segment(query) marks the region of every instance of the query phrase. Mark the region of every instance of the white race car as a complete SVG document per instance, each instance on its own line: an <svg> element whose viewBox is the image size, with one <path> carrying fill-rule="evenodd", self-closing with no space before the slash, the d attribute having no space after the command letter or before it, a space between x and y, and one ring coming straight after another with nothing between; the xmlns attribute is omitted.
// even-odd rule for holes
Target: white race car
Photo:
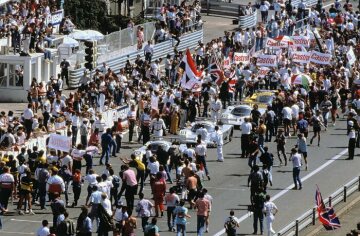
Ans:
<svg viewBox="0 0 360 236"><path fill-rule="evenodd" d="M236 105L234 106L229 106L223 113L220 120L222 124L232 125L235 127L240 128L241 124L243 123L245 118L249 118L251 114L252 107L248 105ZM258 109L262 116L264 114L266 110L261 108Z"/></svg>
<svg viewBox="0 0 360 236"><path fill-rule="evenodd" d="M206 135L205 142L206 142L208 147L216 147L216 145L213 140L213 137L215 133L215 126L214 122L210 121L196 121L191 124L190 127L180 130L179 137L180 135L180 143L185 144L196 144L197 142L197 133L196 131L202 127L206 128L207 133L207 137ZM233 133L233 129L234 129L233 125L219 125L219 127L223 134L223 139L225 144L225 141L230 142L232 139Z"/></svg>
<svg viewBox="0 0 360 236"><path fill-rule="evenodd" d="M172 143L168 141L164 140L157 140L155 141L150 141L145 144L145 145L134 151L135 156L141 160L142 160L143 155L145 155L148 148L149 147L151 148L151 152L155 155L161 145L165 151L168 151L172 145ZM186 147L185 145L180 145L179 148L180 152L181 151L187 148Z"/></svg>

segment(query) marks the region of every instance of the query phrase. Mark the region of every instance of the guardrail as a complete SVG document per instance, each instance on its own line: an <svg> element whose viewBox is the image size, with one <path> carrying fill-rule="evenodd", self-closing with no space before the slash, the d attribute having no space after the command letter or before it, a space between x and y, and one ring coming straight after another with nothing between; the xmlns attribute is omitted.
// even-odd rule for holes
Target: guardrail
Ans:
<svg viewBox="0 0 360 236"><path fill-rule="evenodd" d="M134 51L124 55L120 55L106 62L111 69L116 72L120 71L120 69L124 67L127 60L134 61L139 54L143 59L144 57L143 49L138 51ZM202 28L198 30L184 35L180 37L181 41L177 49L181 51L190 48L194 48L198 45L198 41L203 41L203 30ZM165 57L168 54L173 54L174 47L175 43L173 39L169 39L165 41L154 45L154 52L152 60L154 60ZM71 70L69 72L69 84L71 88L78 88L80 79L84 72L84 67L79 69ZM97 67L100 68L100 66Z"/></svg>
<svg viewBox="0 0 360 236"><path fill-rule="evenodd" d="M318 217L316 211L316 207L308 210L302 215L282 229L277 233L277 236L294 236L292 235L298 236L300 231L310 225L315 225L316 221ZM360 193L360 176L355 178L350 181L333 193L326 199L323 200L326 205L329 204L329 206L335 206L341 202L347 202L347 197L354 193L354 192L359 191Z"/></svg>
<svg viewBox="0 0 360 236"><path fill-rule="evenodd" d="M243 29L255 27L257 24L257 10L255 10L252 14L243 16L239 16L239 28Z"/></svg>
<svg viewBox="0 0 360 236"><path fill-rule="evenodd" d="M304 4L305 3L307 7L309 7L313 6L317 4L317 0L304 0ZM302 1L300 0L292 0L291 3L292 6L297 8L298 4Z"/></svg>

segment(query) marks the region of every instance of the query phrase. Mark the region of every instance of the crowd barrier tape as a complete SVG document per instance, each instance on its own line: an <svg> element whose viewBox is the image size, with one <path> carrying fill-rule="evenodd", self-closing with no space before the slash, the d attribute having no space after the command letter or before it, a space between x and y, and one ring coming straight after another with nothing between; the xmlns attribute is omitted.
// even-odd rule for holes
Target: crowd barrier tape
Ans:
<svg viewBox="0 0 360 236"><path fill-rule="evenodd" d="M127 60L134 61L139 54L144 60L144 53L142 49L138 51L134 51L130 53L126 54L120 54L119 56L108 61L106 63L111 69L117 73L124 67ZM183 51L187 49L187 48L191 49L197 46L199 41L203 41L203 29L199 29L195 31L181 36L180 38L181 42L177 48L179 51ZM154 53L152 59L154 61L157 59L164 58L168 54L174 55L174 47L175 41L169 38L168 40L154 45ZM81 68L79 69L69 70L69 84L71 88L77 88L79 85L80 79L84 72L85 68Z"/></svg>
<svg viewBox="0 0 360 236"><path fill-rule="evenodd" d="M17 156L20 152L20 148L24 147L32 150L34 146L38 146L38 150L44 150L46 154L47 147L46 143L51 134L44 134L37 137L33 137L28 140L24 145L18 146L14 146L6 150L1 150L0 153L1 156L8 155L12 155ZM116 121L120 118L127 123L127 114L129 111L129 105L125 105L120 107L112 109L107 110L101 113L105 122L106 128L112 127L115 121ZM67 128L65 125L65 121L61 123L55 123L56 132L63 136L67 136ZM77 138L77 143L80 143L80 136L78 133Z"/></svg>

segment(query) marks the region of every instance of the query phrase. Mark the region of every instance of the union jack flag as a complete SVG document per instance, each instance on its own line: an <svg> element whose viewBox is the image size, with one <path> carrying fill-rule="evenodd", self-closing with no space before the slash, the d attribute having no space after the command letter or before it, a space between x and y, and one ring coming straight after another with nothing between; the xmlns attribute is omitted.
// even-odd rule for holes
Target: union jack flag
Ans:
<svg viewBox="0 0 360 236"><path fill-rule="evenodd" d="M317 204L317 209L319 220L323 225L326 230L334 230L341 227L340 222L334 211L335 210L331 207L326 207L323 201L319 188L317 188L315 196L316 206Z"/></svg>
<svg viewBox="0 0 360 236"><path fill-rule="evenodd" d="M209 73L212 79L212 81L218 85L220 85L225 79L224 73L222 68L221 68L219 64L220 64L214 52L211 59L211 62L209 66Z"/></svg>

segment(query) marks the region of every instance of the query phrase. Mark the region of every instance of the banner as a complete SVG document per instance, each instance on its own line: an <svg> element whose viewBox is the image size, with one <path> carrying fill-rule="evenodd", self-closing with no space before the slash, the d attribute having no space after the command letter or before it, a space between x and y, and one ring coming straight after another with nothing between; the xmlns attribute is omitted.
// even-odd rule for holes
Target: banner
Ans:
<svg viewBox="0 0 360 236"><path fill-rule="evenodd" d="M288 48L288 42L280 41L275 40L271 38L267 38L266 42L265 43L265 47L269 47L275 49Z"/></svg>
<svg viewBox="0 0 360 236"><path fill-rule="evenodd" d="M303 63L301 64L306 64L310 62L310 58L312 54L313 53L307 52L297 51L293 51L292 54L292 61L294 62Z"/></svg>
<svg viewBox="0 0 360 236"><path fill-rule="evenodd" d="M231 65L231 61L230 57L224 57L223 64L223 68L226 69L230 69Z"/></svg>
<svg viewBox="0 0 360 236"><path fill-rule="evenodd" d="M270 69L271 68L265 67L260 67L259 71L258 72L258 76L261 78L263 78L269 73Z"/></svg>
<svg viewBox="0 0 360 236"><path fill-rule="evenodd" d="M236 52L234 55L234 60L235 64L243 63L241 64L246 65L250 63L250 55L247 53L240 53Z"/></svg>
<svg viewBox="0 0 360 236"><path fill-rule="evenodd" d="M332 55L330 54L323 53L315 51L312 51L310 59L310 63L311 62L318 64L326 65L330 64L331 58L332 60Z"/></svg>
<svg viewBox="0 0 360 236"><path fill-rule="evenodd" d="M256 65L259 66L266 66L273 67L277 66L277 59L276 61L277 56L275 55L260 55L257 57L257 61Z"/></svg>
<svg viewBox="0 0 360 236"><path fill-rule="evenodd" d="M310 38L305 36L293 36L291 37L293 45L296 46L301 47L301 46L305 47L309 47L310 45Z"/></svg>
<svg viewBox="0 0 360 236"><path fill-rule="evenodd" d="M64 12L63 10L59 10L57 11L52 13L50 17L50 22L48 23L52 23L53 26L60 24L64 16Z"/></svg>
<svg viewBox="0 0 360 236"><path fill-rule="evenodd" d="M350 47L350 48L346 55L348 60L349 65L353 65L354 64L356 60L356 56L355 55L352 47Z"/></svg>
<svg viewBox="0 0 360 236"><path fill-rule="evenodd" d="M49 142L48 147L51 149L59 150L61 151L70 152L71 146L71 138L63 135L55 134L51 134L49 140Z"/></svg>

